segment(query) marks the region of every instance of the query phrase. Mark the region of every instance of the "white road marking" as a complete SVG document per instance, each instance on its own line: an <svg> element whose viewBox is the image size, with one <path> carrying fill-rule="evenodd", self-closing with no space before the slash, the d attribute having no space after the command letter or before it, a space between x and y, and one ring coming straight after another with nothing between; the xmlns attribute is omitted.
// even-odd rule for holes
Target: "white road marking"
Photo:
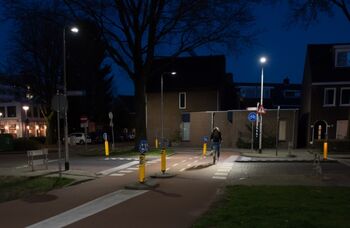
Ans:
<svg viewBox="0 0 350 228"><path fill-rule="evenodd" d="M213 175L222 176L226 176L229 174L225 172L218 172Z"/></svg>
<svg viewBox="0 0 350 228"><path fill-rule="evenodd" d="M200 160L195 160L194 163L196 163Z"/></svg>
<svg viewBox="0 0 350 228"><path fill-rule="evenodd" d="M215 179L219 179L224 180L228 178L226 177L218 176L214 176L211 178Z"/></svg>
<svg viewBox="0 0 350 228"><path fill-rule="evenodd" d="M192 166L192 164L187 164L187 168L188 167Z"/></svg>
<svg viewBox="0 0 350 228"><path fill-rule="evenodd" d="M187 168L183 168L178 171L182 172Z"/></svg>
<svg viewBox="0 0 350 228"><path fill-rule="evenodd" d="M123 173L131 173L135 171L130 170L122 170L118 172Z"/></svg>
<svg viewBox="0 0 350 228"><path fill-rule="evenodd" d="M26 168L30 166L26 165L22 165L24 166L20 166L14 167L17 169Z"/></svg>
<svg viewBox="0 0 350 228"><path fill-rule="evenodd" d="M231 168L227 169L220 168L216 171L221 172L230 172L231 170Z"/></svg>
<svg viewBox="0 0 350 228"><path fill-rule="evenodd" d="M193 157L196 159L199 157L197 156Z"/></svg>
<svg viewBox="0 0 350 228"><path fill-rule="evenodd" d="M117 172L117 171L125 169L135 165L139 163L139 161L134 161L127 163L120 166L115 167L113 168L98 172L97 175L106 175Z"/></svg>
<svg viewBox="0 0 350 228"><path fill-rule="evenodd" d="M147 192L147 190L118 190L118 191L108 194L96 199L62 213L55 216L34 224L27 227L28 228L34 228L55 227L63 227L71 224L87 217L95 214L118 204Z"/></svg>
<svg viewBox="0 0 350 228"><path fill-rule="evenodd" d="M179 164L177 163L176 163L171 166L175 167Z"/></svg>
<svg viewBox="0 0 350 228"><path fill-rule="evenodd" d="M183 160L181 161L182 163L187 161L188 160Z"/></svg>
<svg viewBox="0 0 350 228"><path fill-rule="evenodd" d="M114 174L110 174L110 176L124 176L126 174L122 173L112 173Z"/></svg>
<svg viewBox="0 0 350 228"><path fill-rule="evenodd" d="M132 167L127 169L131 170L138 170L140 168Z"/></svg>
<svg viewBox="0 0 350 228"><path fill-rule="evenodd" d="M170 168L167 168L166 171L170 170Z"/></svg>

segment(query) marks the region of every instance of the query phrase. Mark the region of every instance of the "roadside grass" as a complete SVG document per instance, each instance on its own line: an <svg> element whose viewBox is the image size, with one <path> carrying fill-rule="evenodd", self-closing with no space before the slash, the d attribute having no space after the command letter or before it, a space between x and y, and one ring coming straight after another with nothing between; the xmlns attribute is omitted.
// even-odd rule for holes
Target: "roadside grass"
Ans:
<svg viewBox="0 0 350 228"><path fill-rule="evenodd" d="M291 227L349 227L350 195L350 188L344 187L319 187L297 186L228 186L223 195L213 206L208 212L201 216L192 227Z"/></svg>
<svg viewBox="0 0 350 228"><path fill-rule="evenodd" d="M43 193L47 192L53 189L60 188L74 181L75 180L67 178L49 177L22 177L4 176L0 176L0 203L3 202L17 199L27 197L34 194Z"/></svg>

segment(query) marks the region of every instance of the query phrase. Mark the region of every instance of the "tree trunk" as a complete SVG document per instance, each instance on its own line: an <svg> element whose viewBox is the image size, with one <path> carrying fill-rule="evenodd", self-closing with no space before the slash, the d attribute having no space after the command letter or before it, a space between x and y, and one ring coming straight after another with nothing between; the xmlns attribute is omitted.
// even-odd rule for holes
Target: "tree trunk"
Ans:
<svg viewBox="0 0 350 228"><path fill-rule="evenodd" d="M45 117L46 123L47 124L46 137L45 144L49 145L50 144L54 144L52 143L56 142L55 137L56 128L57 128L55 125L55 118L52 117L55 115L50 114L49 115Z"/></svg>
<svg viewBox="0 0 350 228"><path fill-rule="evenodd" d="M141 76L137 76L139 77L136 77L134 85L135 85L135 100L136 120L136 133L135 144L135 148L139 148L138 147L140 140L147 140L146 123L146 102L145 81L145 77Z"/></svg>

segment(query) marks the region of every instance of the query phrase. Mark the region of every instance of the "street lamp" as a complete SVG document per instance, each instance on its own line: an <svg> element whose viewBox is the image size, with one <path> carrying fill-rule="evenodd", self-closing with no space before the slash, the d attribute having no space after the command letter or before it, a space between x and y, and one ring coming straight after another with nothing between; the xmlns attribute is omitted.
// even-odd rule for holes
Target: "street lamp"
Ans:
<svg viewBox="0 0 350 228"><path fill-rule="evenodd" d="M261 88L260 101L260 105L262 109L263 107L263 84L264 80L263 67L267 60L266 57L262 57L260 58L261 70ZM263 152L262 151L262 121L262 113L260 113L260 123L259 140L259 153Z"/></svg>
<svg viewBox="0 0 350 228"><path fill-rule="evenodd" d="M161 164L161 171L164 175L166 168L166 151L164 141L164 98L163 87L164 75L172 75L172 76L176 75L176 72L165 72L161 74L161 143L162 147Z"/></svg>
<svg viewBox="0 0 350 228"><path fill-rule="evenodd" d="M67 103L67 81L66 62L66 26L64 26L63 31L63 70L64 90L64 100L66 101L66 105ZM65 147L65 170L69 170L69 156L68 137L68 128L67 105L64 110L64 127ZM80 30L76 27L72 27L71 26L70 31L74 33L78 33L79 31Z"/></svg>
<svg viewBox="0 0 350 228"><path fill-rule="evenodd" d="M28 119L27 114L28 109L29 111L29 106L25 105L21 108L25 111L25 134L28 139L28 135L27 122Z"/></svg>

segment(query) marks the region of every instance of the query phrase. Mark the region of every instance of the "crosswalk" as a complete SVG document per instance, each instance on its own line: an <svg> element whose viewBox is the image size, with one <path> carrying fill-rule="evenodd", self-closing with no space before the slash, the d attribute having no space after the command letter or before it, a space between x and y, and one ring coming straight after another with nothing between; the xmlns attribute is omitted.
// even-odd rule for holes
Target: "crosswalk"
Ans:
<svg viewBox="0 0 350 228"><path fill-rule="evenodd" d="M226 180L230 173L234 164L234 158L230 157L224 161L219 162L215 165L210 164L211 160L210 157L197 156L193 155L195 156L190 156L185 159L180 159L179 161L175 161L167 167L166 171L169 171L181 173L189 170L194 167L198 167L205 164L208 169L212 170L208 176L212 179L221 180ZM121 177L134 172L137 171L139 166L136 158L108 158L113 160L120 159L128 160L128 161L132 160L133 165L123 167L122 169L117 169L113 172L108 173L109 176L116 177ZM160 163L160 159L154 159L146 162L146 166L154 165L155 164ZM174 157L167 157L168 161Z"/></svg>

